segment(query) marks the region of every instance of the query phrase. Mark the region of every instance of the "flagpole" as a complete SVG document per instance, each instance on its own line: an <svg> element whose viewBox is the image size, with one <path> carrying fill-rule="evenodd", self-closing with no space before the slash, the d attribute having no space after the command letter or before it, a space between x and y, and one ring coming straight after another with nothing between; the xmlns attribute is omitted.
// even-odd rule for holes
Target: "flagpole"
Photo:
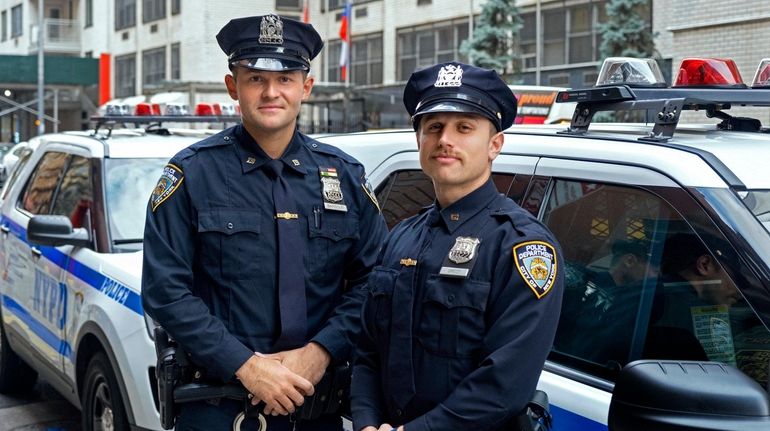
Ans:
<svg viewBox="0 0 770 431"><path fill-rule="evenodd" d="M347 40L347 44L348 48L346 53L347 57L346 61L347 69L345 79L345 86L347 89L350 85L350 78L352 71L352 65L351 61L352 57L352 14L352 6L350 6L348 10L349 11L348 22ZM351 0L347 2L352 4Z"/></svg>

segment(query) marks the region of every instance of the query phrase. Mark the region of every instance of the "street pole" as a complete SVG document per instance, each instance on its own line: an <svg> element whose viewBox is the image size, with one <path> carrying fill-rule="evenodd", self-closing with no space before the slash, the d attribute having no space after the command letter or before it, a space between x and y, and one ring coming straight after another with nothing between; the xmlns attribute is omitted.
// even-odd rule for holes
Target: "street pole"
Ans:
<svg viewBox="0 0 770 431"><path fill-rule="evenodd" d="M542 46L541 29L541 4L540 0L537 0L536 5L536 54L535 75L536 79L535 85L541 85L540 81L541 77L540 78L541 57L542 51L541 44Z"/></svg>
<svg viewBox="0 0 770 431"><path fill-rule="evenodd" d="M474 14L473 12L474 2L473 0L470 0L469 21L469 26L468 24L469 32L468 36L469 40L472 40L474 28L474 24L473 20ZM473 64L472 54L469 50L468 61L469 64Z"/></svg>
<svg viewBox="0 0 770 431"><path fill-rule="evenodd" d="M44 113L44 33L44 0L39 0L38 21L38 70L37 93L38 98L37 105L37 119L38 123L37 127L38 135L41 135L45 133Z"/></svg>

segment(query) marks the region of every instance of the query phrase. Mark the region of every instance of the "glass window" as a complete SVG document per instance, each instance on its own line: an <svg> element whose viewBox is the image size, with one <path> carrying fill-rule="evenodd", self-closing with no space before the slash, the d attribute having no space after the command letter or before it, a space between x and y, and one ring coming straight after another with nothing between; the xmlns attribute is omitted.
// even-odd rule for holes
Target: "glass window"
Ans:
<svg viewBox="0 0 770 431"><path fill-rule="evenodd" d="M145 23L165 18L166 14L166 0L143 0L143 10L142 8L143 23Z"/></svg>
<svg viewBox="0 0 770 431"><path fill-rule="evenodd" d="M171 80L181 80L181 73L180 66L181 68L180 55L180 43L176 43L171 45Z"/></svg>
<svg viewBox="0 0 770 431"><path fill-rule="evenodd" d="M21 204L21 208L33 215L42 214L49 214L51 207L53 196L62 174L69 159L69 154L58 152L48 152L42 158L36 167L29 182L24 190Z"/></svg>
<svg viewBox="0 0 770 431"><path fill-rule="evenodd" d="M176 15L180 13L181 11L181 0L171 0L171 13L172 15Z"/></svg>
<svg viewBox="0 0 770 431"><path fill-rule="evenodd" d="M93 24L93 0L85 0L85 20L84 27L87 28L92 26Z"/></svg>
<svg viewBox="0 0 770 431"><path fill-rule="evenodd" d="M382 53L382 32L377 34L367 35L359 37L353 37L351 57L352 69L351 81L358 85L365 85L378 84L382 83L382 70L383 66Z"/></svg>
<svg viewBox="0 0 770 431"><path fill-rule="evenodd" d="M115 30L119 30L135 26L136 22L136 0L115 0Z"/></svg>
<svg viewBox="0 0 770 431"><path fill-rule="evenodd" d="M141 249L144 228L146 204L168 159L105 159L105 202L108 215L110 235L116 248L127 251Z"/></svg>
<svg viewBox="0 0 770 431"><path fill-rule="evenodd" d="M126 55L115 57L115 97L124 97L136 95L136 58L135 54Z"/></svg>
<svg viewBox="0 0 770 431"><path fill-rule="evenodd" d="M743 199L744 203L770 233L770 190L752 190L747 193Z"/></svg>
<svg viewBox="0 0 770 431"><path fill-rule="evenodd" d="M72 156L68 167L59 187L51 213L57 215L63 215L69 218L74 228L86 227L90 227L90 211L93 205L93 188L91 178L91 165L89 159L81 156Z"/></svg>
<svg viewBox="0 0 770 431"><path fill-rule="evenodd" d="M278 9L301 10L303 5L301 0L276 0L275 4L277 9Z"/></svg>
<svg viewBox="0 0 770 431"><path fill-rule="evenodd" d="M341 40L334 40L329 42L325 49L327 57L326 80L329 82L342 82L341 75L340 60L342 45Z"/></svg>
<svg viewBox="0 0 770 431"><path fill-rule="evenodd" d="M4 41L7 40L8 36L7 19L7 11L3 10L0 14L0 41Z"/></svg>
<svg viewBox="0 0 770 431"><path fill-rule="evenodd" d="M397 33L397 45L398 79L405 82L415 70L441 62L452 61L463 61L467 60L459 52L459 45L468 38L468 18L463 18L450 21L435 23L430 25L400 29Z"/></svg>
<svg viewBox="0 0 770 431"><path fill-rule="evenodd" d="M566 25L558 25L558 23L565 23L566 15L565 10L555 10L553 11L546 11L542 13L543 23L549 25L543 25L543 65L548 66L565 64L566 60L565 51L566 43L565 39Z"/></svg>
<svg viewBox="0 0 770 431"><path fill-rule="evenodd" d="M143 86L154 85L166 80L165 47L143 51L142 56Z"/></svg>
<svg viewBox="0 0 770 431"><path fill-rule="evenodd" d="M13 38L21 36L23 32L22 9L22 4L15 6L11 9L11 37Z"/></svg>
<svg viewBox="0 0 770 431"><path fill-rule="evenodd" d="M680 360L710 360L737 366L760 383L765 384L767 377L770 335L744 299L716 256L730 261L730 246L720 246L716 253L705 244L719 244L725 240L698 235L678 212L665 201L649 191L632 187L576 181L555 180L547 198L543 220L560 242L565 262L565 293L559 326L550 359L612 381L623 365L640 358Z"/></svg>

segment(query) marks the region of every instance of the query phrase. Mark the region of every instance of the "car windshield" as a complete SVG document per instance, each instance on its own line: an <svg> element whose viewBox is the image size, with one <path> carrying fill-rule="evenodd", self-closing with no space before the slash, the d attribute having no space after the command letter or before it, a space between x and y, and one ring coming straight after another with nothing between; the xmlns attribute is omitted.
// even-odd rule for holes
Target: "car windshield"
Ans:
<svg viewBox="0 0 770 431"><path fill-rule="evenodd" d="M768 231L770 233L770 190L750 190L743 199L744 202L747 206Z"/></svg>
<svg viewBox="0 0 770 431"><path fill-rule="evenodd" d="M127 251L141 249L146 215L146 205L163 168L168 160L164 158L152 159L105 159L106 201L110 233L115 249Z"/></svg>

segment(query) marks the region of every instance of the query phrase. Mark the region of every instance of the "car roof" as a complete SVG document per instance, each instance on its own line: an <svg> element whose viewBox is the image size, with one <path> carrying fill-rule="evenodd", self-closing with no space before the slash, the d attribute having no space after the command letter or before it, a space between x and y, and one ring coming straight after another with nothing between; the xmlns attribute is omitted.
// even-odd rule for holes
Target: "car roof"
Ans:
<svg viewBox="0 0 770 431"><path fill-rule="evenodd" d="M679 125L675 136L668 142L643 142L638 139L652 131L652 124L593 123L588 134L581 136L567 136L557 133L567 130L565 125L515 125L507 130L503 154L539 156L598 161L609 161L646 167L665 172L684 186L722 187L739 185L748 189L770 189L770 175L766 174L764 166L770 166L770 134L718 130L716 125ZM413 129L406 129L401 131L367 132L344 135L330 135L319 137L319 141L338 146L364 164L368 172L373 171L389 157L402 152L416 152L417 147ZM704 172L706 163L712 166L713 172Z"/></svg>
<svg viewBox="0 0 770 431"><path fill-rule="evenodd" d="M112 158L169 158L188 146L219 131L215 130L169 129L170 135L146 132L142 129L114 129L109 135L105 132L94 135L93 131L78 131L44 135L39 137L46 142L59 142L97 148L101 147L105 157Z"/></svg>

